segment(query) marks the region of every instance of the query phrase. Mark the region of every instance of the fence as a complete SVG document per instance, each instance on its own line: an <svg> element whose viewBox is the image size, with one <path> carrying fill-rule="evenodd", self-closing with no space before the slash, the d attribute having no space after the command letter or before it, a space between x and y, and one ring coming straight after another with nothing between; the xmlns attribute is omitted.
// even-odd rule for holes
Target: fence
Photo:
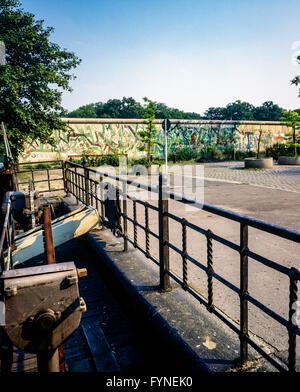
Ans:
<svg viewBox="0 0 300 392"><path fill-rule="evenodd" d="M14 248L14 231L12 215L11 210L11 200L10 195L12 193L8 192L4 194L1 206L2 210L1 213L4 218L1 223L2 223L1 227L0 248L0 271L8 270L11 268L12 252Z"/></svg>
<svg viewBox="0 0 300 392"><path fill-rule="evenodd" d="M248 247L248 226L300 244L300 232L270 224L207 204L203 204L194 200L169 192L162 176L159 177L159 186L155 187L96 170L67 161L65 165L65 189L68 194L72 194L79 201L87 205L96 206L104 223L108 223L111 227L112 223L106 220L106 201L104 195L104 178L112 179L123 186L116 188L116 199L115 203L116 213L116 232L124 238L124 251L128 250L128 242L159 266L160 272L160 286L162 290L171 290L170 277L188 292L205 305L210 312L214 314L231 328L240 337L240 358L242 365L248 360L248 344L280 371L288 370L260 347L249 337L248 324L248 304L251 303L287 329L289 339L288 358L288 369L291 372L295 371L296 363L296 335L300 336L300 329L292 322L295 312L294 305L297 300L297 283L300 279L300 272L294 268L288 268L282 265L251 251ZM289 277L289 316L287 320L253 297L248 292L248 266L249 258L283 274ZM236 222L240 223L240 241L239 245L217 235L173 214L168 211L168 204L170 199L175 200L179 203L190 204L197 208ZM214 241L220 243L239 253L240 261L240 288L234 285L214 271L212 245ZM240 327L238 328L227 319L214 305L213 282L214 278L239 295L240 301ZM206 237L207 249L207 265L202 264L197 260L189 255L187 251L187 227L196 231ZM208 297L204 298L188 281L188 261L206 272L207 278ZM127 189L128 185L158 194L158 207L128 194ZM169 227L170 221L175 221L181 224L182 236L182 245L181 250L169 241ZM169 248L181 255L183 273L181 278L169 269ZM149 212L150 208L158 214L159 230L158 235L149 229ZM149 239L151 235L159 241L159 259L155 258L151 253ZM137 211L137 204L143 205L145 214L145 226L138 222ZM145 236L145 244L144 248L138 243L137 228L143 229ZM133 215L131 218L127 211L127 203L129 199L133 204ZM127 228L127 222L133 223L133 239L128 235ZM91 177L96 174L100 180ZM123 218L121 227L119 218Z"/></svg>
<svg viewBox="0 0 300 392"><path fill-rule="evenodd" d="M288 268L248 249L248 228L251 227L300 244L300 232L274 225L207 204L204 204L169 191L163 177L159 176L159 183L157 187L141 183L90 168L68 161L55 161L62 173L62 177L50 179L50 181L60 180L64 183L63 188L68 195L73 195L76 199L84 204L97 208L103 223L113 229L114 233L123 237L124 243L124 251L128 251L128 242L159 266L159 283L162 290L171 290L170 278L178 283L185 290L206 306L208 311L214 314L235 332L240 337L240 358L242 365L247 361L249 345L280 371L286 371L287 369L257 345L249 335L248 324L249 302L277 322L286 328L288 336L288 371L294 372L296 367L296 337L300 335L300 328L293 322L296 310L293 306L298 299L297 292L297 284L300 279L300 272L294 268ZM287 320L248 293L249 258L288 277L289 281L289 314ZM169 211L169 200L174 200L178 203L191 204L195 207L232 221L238 222L240 226L239 244L234 243L214 233L177 216ZM240 286L238 287L214 271L213 241L226 246L239 254L240 264ZM214 306L214 280L218 281L239 295L240 322L238 327L228 320L220 310ZM206 238L207 262L205 266L187 252L187 228L192 229ZM189 262L207 273L207 299L188 282ZM129 186L155 194L158 200L157 206L128 194ZM178 222L181 226L182 245L180 249L169 240L169 226L172 221ZM31 179L36 183L47 182L50 191L49 174L51 168L25 170L31 172ZM182 278L170 269L170 249L180 255L182 262ZM109 204L109 199L105 195L107 184L104 179L111 179L120 185L114 188L116 199ZM158 217L158 234L150 230L149 215L151 209ZM150 244L150 236L158 240L159 248L159 257L154 257ZM9 215L6 215L1 240L1 249L3 248L4 237L9 231ZM47 179L34 181L34 172L40 170L47 170ZM144 208L144 225L138 221L137 204ZM145 241L143 245L138 239L137 230L142 229L145 235ZM128 221L133 225L133 236L128 235ZM132 217L128 212L128 202L132 202ZM1 256L3 261L3 254L1 250ZM11 239L7 238L8 244Z"/></svg>
<svg viewBox="0 0 300 392"><path fill-rule="evenodd" d="M17 176L17 182L16 186L18 190L25 190L25 184L28 187L30 180L35 190L36 188L36 184L46 184L46 189L39 189L43 191L43 192L64 191L64 163L61 159L57 161L47 161L24 163L19 163L17 171L16 170ZM51 178L50 172L58 171L61 172L61 177ZM55 182L60 182L60 188L56 186L50 186ZM40 174L40 179L35 178L35 173ZM46 178L42 178L45 173L46 173ZM22 166L25 166L25 169L21 170ZM41 168L37 166L45 166ZM23 177L30 177L28 178L21 178ZM29 176L25 175L29 173ZM54 165L55 167L50 167Z"/></svg>

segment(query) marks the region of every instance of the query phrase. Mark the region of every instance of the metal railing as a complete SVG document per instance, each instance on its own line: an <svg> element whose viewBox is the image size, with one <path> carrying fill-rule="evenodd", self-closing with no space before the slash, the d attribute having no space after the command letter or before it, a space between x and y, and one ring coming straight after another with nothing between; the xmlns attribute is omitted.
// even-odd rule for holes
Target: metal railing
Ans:
<svg viewBox="0 0 300 392"><path fill-rule="evenodd" d="M65 165L65 190L68 195L72 194L79 201L87 205L95 206L105 224L105 200L103 196L103 183L105 178L113 180L122 185L116 192L116 203L119 207L119 215L122 220L122 228L120 233L124 240L124 251L128 250L128 242L159 266L160 274L159 278L161 290L171 290L170 279L171 278L207 307L208 311L214 314L240 336L240 360L243 365L248 359L248 349L249 345L265 358L276 368L281 371L286 371L287 369L265 351L249 336L248 321L248 304L250 303L286 328L288 335L288 370L293 373L296 367L296 335L300 336L300 329L292 322L295 312L294 305L297 300L297 283L300 279L300 272L294 268L289 268L251 251L248 247L248 228L251 227L300 244L300 232L271 224L207 204L204 204L169 191L162 176L159 177L159 185L155 187L106 173L67 161ZM273 270L280 272L289 278L289 316L287 320L248 293L248 268L249 258L254 260ZM240 224L240 243L236 244L194 224L169 212L168 205L170 199L175 200L179 203L191 204L195 207ZM225 245L238 253L240 260L240 287L236 286L214 271L213 262L213 241ZM239 328L230 321L224 317L224 313L214 306L214 298L213 283L214 279L226 286L238 295L240 299L240 319ZM202 264L187 253L187 227L201 234L206 238L207 248L207 265ZM188 261L206 272L208 295L205 299L188 281ZM128 194L127 189L128 185L158 194L158 207ZM182 238L182 245L181 250L169 241L169 226L171 220L181 224ZM182 278L169 269L169 252L170 248L180 255L182 260ZM155 211L158 215L158 235L149 229L149 210ZM154 257L151 253L150 243L150 235L159 241L159 258ZM137 203L144 207L144 216L145 226L138 222L137 209ZM138 228L143 230L145 234L145 241L144 248L138 241L137 232ZM133 204L133 215L131 218L127 211L127 203L129 199ZM128 221L133 224L133 239L128 235L127 226ZM100 180L91 177L96 174Z"/></svg>
<svg viewBox="0 0 300 392"><path fill-rule="evenodd" d="M18 163L18 167L16 172L17 186L17 190L22 190L21 188L27 189L31 181L34 190L36 189L36 185L46 184L47 188L40 190L45 193L64 191L64 161L60 160L55 161L43 161L24 163ZM54 171L61 171L61 176L59 177L51 178L50 173ZM50 167L45 167L41 168L35 167L39 165L49 165ZM35 173L37 173L40 175L40 179L35 178ZM19 168L23 166L30 166L30 168L21 169ZM21 177L26 177L27 173L31 174L25 179ZM60 187L57 187L57 182L60 181ZM41 177L46 173L46 179ZM52 186L54 182L56 182L56 186ZM51 165L56 166L52 168Z"/></svg>
<svg viewBox="0 0 300 392"><path fill-rule="evenodd" d="M0 249L0 272L5 271L11 269L12 251L14 248L14 230L12 214L11 207L11 200L10 196L11 192L6 192L3 198L1 206L2 212L1 210L1 215L4 219L1 219L1 226Z"/></svg>

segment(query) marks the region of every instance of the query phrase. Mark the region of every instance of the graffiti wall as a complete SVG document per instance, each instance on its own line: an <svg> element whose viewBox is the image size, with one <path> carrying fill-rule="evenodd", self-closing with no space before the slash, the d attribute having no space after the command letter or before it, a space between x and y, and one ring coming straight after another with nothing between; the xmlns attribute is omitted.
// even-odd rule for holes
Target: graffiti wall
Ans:
<svg viewBox="0 0 300 392"><path fill-rule="evenodd" d="M126 154L130 157L136 157L145 154L141 151L142 143L138 135L139 131L146 129L145 120L91 119L65 119L67 131L54 130L53 134L55 141L55 147L35 141L25 147L24 151L19 158L20 162L45 160L62 159L81 156L83 154L95 155L112 154ZM255 150L260 132L261 132L261 150L276 142L282 142L286 133L291 131L279 122L228 122L224 123L216 121L182 120L178 121L172 120L170 129L168 133L168 151L172 152L179 148L188 147L198 151L209 146L222 150L232 145L238 150ZM158 132L152 147L152 154L163 155L165 143L161 120L156 120L155 125Z"/></svg>

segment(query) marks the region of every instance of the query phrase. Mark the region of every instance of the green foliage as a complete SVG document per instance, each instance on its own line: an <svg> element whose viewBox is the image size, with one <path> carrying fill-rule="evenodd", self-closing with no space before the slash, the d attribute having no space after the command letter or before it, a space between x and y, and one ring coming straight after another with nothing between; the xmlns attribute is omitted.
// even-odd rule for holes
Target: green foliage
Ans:
<svg viewBox="0 0 300 392"><path fill-rule="evenodd" d="M295 156L295 148L296 146L296 153L300 155L300 145L299 143L293 144L295 143L277 143L272 146L267 148L266 151L266 156L269 157L273 157L273 159L278 160L279 156Z"/></svg>
<svg viewBox="0 0 300 392"><path fill-rule="evenodd" d="M138 131L137 133L143 143L142 148L146 149L147 147L147 154L148 164L151 160L151 147L154 143L156 134L158 132L153 122L155 119L156 102L152 101L146 97L144 97L145 106L144 107L144 115L147 120L146 123L147 125L146 130Z"/></svg>
<svg viewBox="0 0 300 392"><path fill-rule="evenodd" d="M261 106L254 108L254 110L253 115L255 120L262 121L280 121L280 117L282 116L283 110L283 109L276 104L275 104L271 101L265 101Z"/></svg>
<svg viewBox="0 0 300 392"><path fill-rule="evenodd" d="M182 147L184 148L180 148L175 151L170 153L169 155L169 159L172 160L176 162L185 161L189 161L197 158L198 154L193 150L189 147Z"/></svg>
<svg viewBox="0 0 300 392"><path fill-rule="evenodd" d="M291 127L293 130L292 136L292 140L294 151L294 156L297 156L297 152L296 135L297 130L299 130L300 128L300 114L294 111L284 111L282 116L281 119L287 127Z"/></svg>
<svg viewBox="0 0 300 392"><path fill-rule="evenodd" d="M75 77L69 72L81 62L73 53L63 50L56 44L50 42L49 38L54 28L43 28L43 21L36 20L34 15L23 10L18 0L0 0L0 41L3 41L6 47L6 65L0 65L0 117L5 123L12 151L15 156L24 149L24 144L38 139L43 143L55 143L51 136L53 129L65 129L65 125L61 122L60 115L63 110L61 103L62 90L70 91L69 82Z"/></svg>
<svg viewBox="0 0 300 392"><path fill-rule="evenodd" d="M237 150L235 154L235 159L238 161L242 161L246 158L251 157L256 157L256 153L253 151L249 151Z"/></svg>
<svg viewBox="0 0 300 392"><path fill-rule="evenodd" d="M291 127L294 129L300 129L300 114L294 111L284 111L282 117L279 119L284 122L284 123L287 127Z"/></svg>
<svg viewBox="0 0 300 392"><path fill-rule="evenodd" d="M74 163L81 164L82 164L84 159L86 160L89 167L95 167L107 165L116 167L119 166L119 161L120 157L117 155L113 155L101 156L97 157L95 156L93 157L87 156L83 154L82 158L77 158L79 159L74 158L70 158L70 161Z"/></svg>
<svg viewBox="0 0 300 392"><path fill-rule="evenodd" d="M145 107L131 97L121 99L123 100L115 99L108 100L106 103L99 102L86 105L80 107L74 111L62 113L62 117L75 118L137 118L135 119L145 118ZM171 119L202 119L201 115L193 112L185 112L181 110L169 107L163 103L156 103L155 114L155 118L160 119L170 118Z"/></svg>
<svg viewBox="0 0 300 392"><path fill-rule="evenodd" d="M279 121L283 111L283 109L278 106L271 101L266 101L260 106L256 107L252 105L247 102L242 102L238 99L236 102L230 103L225 107L212 107L207 110L204 114L205 118L213 120L246 120L269 121Z"/></svg>
<svg viewBox="0 0 300 392"><path fill-rule="evenodd" d="M217 160L224 160L225 157L224 156L221 150L217 148L213 148L212 153L212 157L216 159Z"/></svg>
<svg viewBox="0 0 300 392"><path fill-rule="evenodd" d="M300 75L298 75L294 77L291 81L291 83L297 86L300 84ZM297 55L297 60L300 65L300 54L298 57ZM300 98L300 91L299 89L299 95L298 95Z"/></svg>
<svg viewBox="0 0 300 392"><path fill-rule="evenodd" d="M37 169L57 168L59 168L61 167L61 163L39 163L35 164L27 165L22 165L20 166L20 170Z"/></svg>

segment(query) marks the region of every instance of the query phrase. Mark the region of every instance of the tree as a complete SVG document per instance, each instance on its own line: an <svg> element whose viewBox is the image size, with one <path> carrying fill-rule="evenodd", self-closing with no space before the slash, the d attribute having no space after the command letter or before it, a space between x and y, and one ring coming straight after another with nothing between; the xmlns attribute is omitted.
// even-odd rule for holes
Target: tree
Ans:
<svg viewBox="0 0 300 392"><path fill-rule="evenodd" d="M254 116L255 120L262 121L280 121L280 119L284 110L284 109L275 104L271 101L266 101L260 106L255 108L254 111Z"/></svg>
<svg viewBox="0 0 300 392"><path fill-rule="evenodd" d="M285 125L292 128L292 145L294 148L294 155L296 158L297 154L296 133L297 132L295 131L300 129L300 116L297 112L293 111L284 111L281 120L284 121Z"/></svg>
<svg viewBox="0 0 300 392"><path fill-rule="evenodd" d="M43 21L36 20L34 15L23 10L19 0L0 0L0 41L4 41L6 48L6 65L0 65L0 118L5 123L10 143L15 156L24 149L24 143L29 143L37 139L44 143L54 144L52 136L53 129L66 129L66 125L62 122L60 115L63 111L61 104L62 91L72 91L69 85L70 80L76 78L69 72L79 64L81 60L73 53L61 48L56 44L49 41L50 34L54 31L51 27L43 28Z"/></svg>
<svg viewBox="0 0 300 392"><path fill-rule="evenodd" d="M293 84L297 86L300 84L300 75L295 76L291 81L291 84ZM297 60L300 65L300 56L297 56ZM300 91L299 89L299 95L298 95L300 98Z"/></svg>
<svg viewBox="0 0 300 392"><path fill-rule="evenodd" d="M142 148L143 150L147 148L147 160L149 165L151 161L151 146L153 145L153 141L156 134L157 134L157 130L153 122L155 119L156 102L152 101L146 97L143 98L143 99L145 103L144 110L145 108L145 117L147 120L146 124L147 124L146 130L141 131L137 132L138 136L140 136L144 145Z"/></svg>
<svg viewBox="0 0 300 392"><path fill-rule="evenodd" d="M77 109L69 113L66 113L62 114L62 117L77 118L96 118L97 116L95 104L90 104L79 107L78 109Z"/></svg>
<svg viewBox="0 0 300 392"><path fill-rule="evenodd" d="M231 103L226 106L226 118L229 120L254 120L254 114L253 116L254 106L247 102L242 102L238 100L232 103Z"/></svg>
<svg viewBox="0 0 300 392"><path fill-rule="evenodd" d="M254 106L247 102L242 102L238 99L236 102L230 103L225 107L215 107L217 108L212 107L208 109L205 113L205 118L212 120L254 120L253 110L254 112Z"/></svg>
<svg viewBox="0 0 300 392"><path fill-rule="evenodd" d="M132 97L123 97L123 100L115 99L108 100L106 103L99 102L99 103L84 105L75 110L68 113L64 113L62 117L81 117L83 118L94 117L93 113L94 109L97 118L133 118L138 119L145 118L145 107L144 107ZM175 108L171 108L166 105L167 104L155 102L156 109L155 110L155 118L160 119L168 118L179 119L202 119L201 115L194 112L185 112Z"/></svg>
<svg viewBox="0 0 300 392"><path fill-rule="evenodd" d="M228 118L226 118L227 116L226 109L221 107L210 107L209 109L205 111L204 116L206 118L212 120L223 120Z"/></svg>

